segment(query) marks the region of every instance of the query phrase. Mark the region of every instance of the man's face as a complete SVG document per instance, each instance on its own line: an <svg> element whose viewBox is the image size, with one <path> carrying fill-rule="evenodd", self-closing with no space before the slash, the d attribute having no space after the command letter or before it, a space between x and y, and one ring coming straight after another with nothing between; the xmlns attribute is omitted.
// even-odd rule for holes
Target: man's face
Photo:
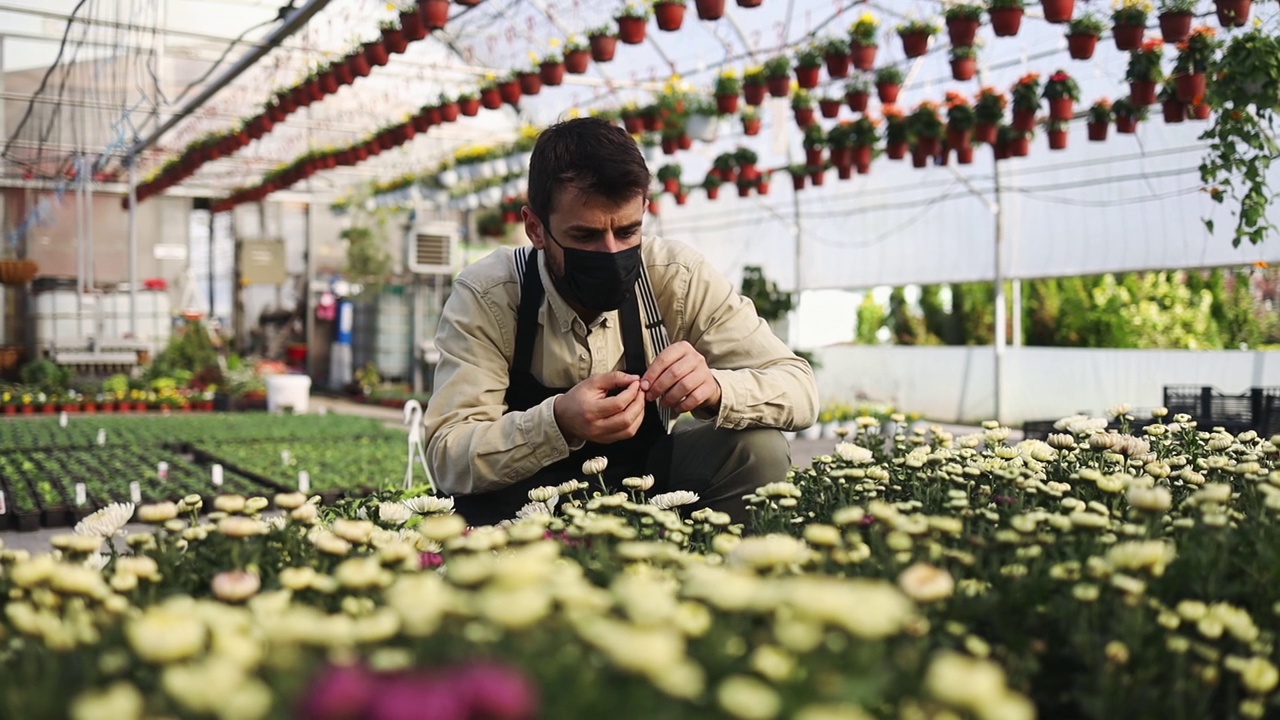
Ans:
<svg viewBox="0 0 1280 720"><path fill-rule="evenodd" d="M547 228L526 206L523 211L526 233L535 247L546 253L549 268L553 277L563 280L565 272L564 256L559 246L592 251L614 253L634 247L640 243L645 204L645 199L641 195L619 204L579 192L576 188L569 187L559 190L554 197Z"/></svg>

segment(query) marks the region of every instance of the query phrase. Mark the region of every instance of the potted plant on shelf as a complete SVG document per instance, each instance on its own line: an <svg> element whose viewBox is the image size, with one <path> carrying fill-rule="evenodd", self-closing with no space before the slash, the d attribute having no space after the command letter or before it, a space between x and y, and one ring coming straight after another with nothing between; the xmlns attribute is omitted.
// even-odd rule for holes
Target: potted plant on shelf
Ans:
<svg viewBox="0 0 1280 720"><path fill-rule="evenodd" d="M744 72L743 87L743 96L746 103L752 106L758 106L763 103L767 86L764 66L754 66L749 68Z"/></svg>
<svg viewBox="0 0 1280 720"><path fill-rule="evenodd" d="M1206 73L1213 61L1220 44L1213 29L1206 26L1199 26L1192 31L1186 41L1178 45L1179 54L1175 61L1174 72L1178 99L1185 104L1198 103L1203 99L1206 89Z"/></svg>
<svg viewBox="0 0 1280 720"><path fill-rule="evenodd" d="M1070 120L1074 110L1074 103L1079 100L1079 87L1075 80L1063 70L1059 69L1050 76L1044 87L1043 95L1049 102L1049 115L1051 120Z"/></svg>
<svg viewBox="0 0 1280 720"><path fill-rule="evenodd" d="M716 110L718 114L723 115L733 114L738 111L739 97L742 91L742 83L736 71L730 68L724 70L718 75L713 93L716 100Z"/></svg>
<svg viewBox="0 0 1280 720"><path fill-rule="evenodd" d="M1166 43L1179 43L1184 41L1189 37L1197 4L1196 0L1161 0L1160 5L1159 23L1162 35Z"/></svg>
<svg viewBox="0 0 1280 720"><path fill-rule="evenodd" d="M598 63L602 63L612 61L616 53L616 47L620 36L613 26L600 26L589 31L588 36L592 60Z"/></svg>
<svg viewBox="0 0 1280 720"><path fill-rule="evenodd" d="M1007 101L1006 96L995 89L990 87L982 87L979 92L974 102L974 139L989 144L994 144L997 140L997 128L1003 122Z"/></svg>
<svg viewBox="0 0 1280 720"><path fill-rule="evenodd" d="M1101 142L1106 140L1108 128L1114 117L1110 101L1105 98L1101 98L1092 105L1089 110L1087 124L1088 139L1093 142Z"/></svg>
<svg viewBox="0 0 1280 720"><path fill-rule="evenodd" d="M798 85L802 89L810 90L817 87L823 62L823 48L816 43L804 46L797 51L795 73Z"/></svg>
<svg viewBox="0 0 1280 720"><path fill-rule="evenodd" d="M888 107L884 109L885 126L886 156L892 159L898 160L905 157L909 138L908 128L906 118L896 107Z"/></svg>
<svg viewBox="0 0 1280 720"><path fill-rule="evenodd" d="M897 30L902 42L904 53L908 59L922 56L927 52L929 41L938 31L938 27L929 21L912 19L897 26Z"/></svg>
<svg viewBox="0 0 1280 720"><path fill-rule="evenodd" d="M870 77L863 73L858 73L848 80L845 85L845 100L852 111L862 113L866 111L873 84Z"/></svg>
<svg viewBox="0 0 1280 720"><path fill-rule="evenodd" d="M1141 46L1145 30L1146 23L1152 8L1150 0L1121 0L1112 13L1113 29L1113 38L1117 49L1123 51L1132 51L1137 49Z"/></svg>
<svg viewBox="0 0 1280 720"><path fill-rule="evenodd" d="M879 29L879 21L870 13L863 13L850 27L849 31L851 58L852 66L863 71L869 71L874 68L878 45L877 36Z"/></svg>
<svg viewBox="0 0 1280 720"><path fill-rule="evenodd" d="M634 45L642 43L646 36L646 26L649 15L649 10L648 6L634 0L629 0L622 8L619 14L614 18L618 26L618 37L621 42Z"/></svg>
<svg viewBox="0 0 1280 720"><path fill-rule="evenodd" d="M1165 124L1176 124L1184 121L1187 114L1187 104L1179 99L1176 82L1173 78L1165 81L1158 95L1158 101L1161 106L1162 113Z"/></svg>
<svg viewBox="0 0 1280 720"><path fill-rule="evenodd" d="M1163 45L1159 39L1152 39L1143 42L1139 48L1131 53L1126 72L1126 78L1130 86L1130 100L1137 105L1150 105L1156 101L1157 84L1163 79L1161 64Z"/></svg>
<svg viewBox="0 0 1280 720"><path fill-rule="evenodd" d="M1011 95L1013 114L1013 126L1016 131L1027 132L1034 128L1041 99L1041 84L1038 73L1026 73L1011 88Z"/></svg>
<svg viewBox="0 0 1280 720"><path fill-rule="evenodd" d="M583 40L581 36L575 33L570 35L567 41L564 56L566 72L570 74L584 74L588 69L591 56L591 47L589 42Z"/></svg>
<svg viewBox="0 0 1280 720"><path fill-rule="evenodd" d="M815 123L814 101L809 91L799 87L794 93L791 100L791 105L796 123L802 129L807 128Z"/></svg>
<svg viewBox="0 0 1280 720"><path fill-rule="evenodd" d="M1094 54L1098 40L1104 28L1102 20L1091 12L1073 19L1069 23L1067 37L1069 54L1072 59L1081 60L1090 59Z"/></svg>
<svg viewBox="0 0 1280 720"><path fill-rule="evenodd" d="M1113 103L1112 110L1115 121L1117 132L1125 134L1132 134L1136 132L1137 124L1141 121L1146 120L1148 115L1147 104L1137 103L1127 97L1122 97Z"/></svg>
<svg viewBox="0 0 1280 720"><path fill-rule="evenodd" d="M791 61L786 55L778 55L766 61L764 67L764 73L769 94L774 97L786 97L789 93L790 87Z"/></svg>
<svg viewBox="0 0 1280 720"><path fill-rule="evenodd" d="M842 79L847 77L851 68L851 53L849 45L845 39L838 37L829 37L821 43L823 59L830 79Z"/></svg>
<svg viewBox="0 0 1280 720"><path fill-rule="evenodd" d="M826 132L818 123L805 128L802 140L802 145L805 151L806 165L811 168L823 166L823 152L827 144Z"/></svg>
<svg viewBox="0 0 1280 720"><path fill-rule="evenodd" d="M742 109L740 116L744 134L748 136L754 136L759 134L761 128L762 122L757 109L751 106L747 106Z"/></svg>
<svg viewBox="0 0 1280 720"><path fill-rule="evenodd" d="M973 107L965 96L957 92L950 91L946 93L947 123L946 129L948 146L956 150L970 146L970 134L976 123L976 115Z"/></svg>
<svg viewBox="0 0 1280 720"><path fill-rule="evenodd" d="M944 18L952 48L973 46L975 41L983 10L981 5L968 2L958 2L944 6Z"/></svg>
<svg viewBox="0 0 1280 720"><path fill-rule="evenodd" d="M679 30L683 23L686 9L684 0L657 0L653 5L653 11L658 27L661 31L670 32Z"/></svg>
<svg viewBox="0 0 1280 720"><path fill-rule="evenodd" d="M998 37L1009 37L1018 35L1024 11L1024 5L1023 0L988 0L987 9L991 22L994 34Z"/></svg>
<svg viewBox="0 0 1280 720"><path fill-rule="evenodd" d="M960 81L970 81L977 73L977 45L965 45L963 46L953 46L950 53L950 63L953 79Z"/></svg>
<svg viewBox="0 0 1280 720"><path fill-rule="evenodd" d="M904 77L903 72L895 66L885 66L877 70L875 83L880 103L887 105L895 103L898 97Z"/></svg>

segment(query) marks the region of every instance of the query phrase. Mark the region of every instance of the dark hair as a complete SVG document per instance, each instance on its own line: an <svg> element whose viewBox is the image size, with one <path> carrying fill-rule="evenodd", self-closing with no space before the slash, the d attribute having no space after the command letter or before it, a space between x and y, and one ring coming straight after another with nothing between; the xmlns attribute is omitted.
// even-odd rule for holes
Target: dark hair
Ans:
<svg viewBox="0 0 1280 720"><path fill-rule="evenodd" d="M636 142L625 130L601 118L587 117L564 121L551 126L541 132L533 149L528 176L528 200L531 211L545 223L549 221L556 192L568 187L618 203L622 203L647 193L651 182L650 172Z"/></svg>

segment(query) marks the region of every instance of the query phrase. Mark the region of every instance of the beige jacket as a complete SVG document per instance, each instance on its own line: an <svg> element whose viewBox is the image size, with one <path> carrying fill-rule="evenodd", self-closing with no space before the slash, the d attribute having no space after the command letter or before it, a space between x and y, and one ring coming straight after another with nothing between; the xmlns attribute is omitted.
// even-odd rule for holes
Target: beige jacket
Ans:
<svg viewBox="0 0 1280 720"><path fill-rule="evenodd" d="M568 446L553 417L553 397L527 411L506 413L504 400L514 348L519 289L514 248L503 248L461 271L445 304L435 340L440 358L424 419L428 459L437 488L452 495L491 491L526 478L580 448ZM723 391L716 426L734 429L758 427L798 430L814 424L818 410L816 383L809 364L794 354L756 314L754 306L692 248L675 241L647 238L642 241L642 253L671 343L687 340L705 357ZM530 371L544 386L569 388L591 376L623 369L623 346L617 310L600 316L590 330L557 292L540 251L538 264L546 294L539 316L540 329ZM646 358L651 361L654 355L646 332Z"/></svg>

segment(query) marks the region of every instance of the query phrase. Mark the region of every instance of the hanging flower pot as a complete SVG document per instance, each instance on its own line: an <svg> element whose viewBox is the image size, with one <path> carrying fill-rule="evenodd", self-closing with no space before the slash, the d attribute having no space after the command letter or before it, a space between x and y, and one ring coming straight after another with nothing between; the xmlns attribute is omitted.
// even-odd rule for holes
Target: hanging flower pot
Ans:
<svg viewBox="0 0 1280 720"><path fill-rule="evenodd" d="M664 191L673 194L678 192L680 188L680 177L667 177L663 182Z"/></svg>
<svg viewBox="0 0 1280 720"><path fill-rule="evenodd" d="M1162 102L1162 112L1165 124L1174 124L1183 122L1187 114L1187 105L1175 98L1175 99L1166 100Z"/></svg>
<svg viewBox="0 0 1280 720"><path fill-rule="evenodd" d="M518 80L520 91L525 95L534 96L540 93L542 86L542 81L540 72L525 71L518 74ZM518 98L512 104L518 102Z"/></svg>
<svg viewBox="0 0 1280 720"><path fill-rule="evenodd" d="M1098 40L1098 36L1086 33L1072 33L1067 35L1069 54L1072 59L1081 60L1086 60L1091 59L1095 51Z"/></svg>
<svg viewBox="0 0 1280 720"><path fill-rule="evenodd" d="M824 185L825 175L825 168L819 167L817 168L811 168L809 174L809 180L812 185L816 187Z"/></svg>
<svg viewBox="0 0 1280 720"><path fill-rule="evenodd" d="M1157 96L1156 84L1154 80L1139 80L1130 82L1130 98L1135 105L1145 106L1155 104Z"/></svg>
<svg viewBox="0 0 1280 720"><path fill-rule="evenodd" d="M1020 133L1011 138L1009 146L1011 156L1016 157L1025 157L1029 155L1030 149L1030 135L1027 133Z"/></svg>
<svg viewBox="0 0 1280 720"><path fill-rule="evenodd" d="M480 90L480 100L482 105L487 109L495 110L501 108L503 100L501 92L497 86L486 86Z"/></svg>
<svg viewBox="0 0 1280 720"><path fill-rule="evenodd" d="M663 153L667 155L673 155L679 150L678 138L672 136L670 137L663 137L660 144Z"/></svg>
<svg viewBox="0 0 1280 720"><path fill-rule="evenodd" d="M737 184L738 197L743 198L749 197L752 186L750 182L739 181Z"/></svg>
<svg viewBox="0 0 1280 720"><path fill-rule="evenodd" d="M806 165L809 167L819 167L823 165L823 160L824 154L822 148L805 148L805 155Z"/></svg>
<svg viewBox="0 0 1280 720"><path fill-rule="evenodd" d="M389 61L389 54L387 48L381 39L368 41L363 45L365 56L371 66L385 66Z"/></svg>
<svg viewBox="0 0 1280 720"><path fill-rule="evenodd" d="M424 108L424 113L427 117L431 125L438 125L444 123L444 114L441 106L436 105Z"/></svg>
<svg viewBox="0 0 1280 720"><path fill-rule="evenodd" d="M645 39L646 35L646 17L632 17L624 16L616 19L618 26L618 37L623 43L634 45L642 43Z"/></svg>
<svg viewBox="0 0 1280 720"><path fill-rule="evenodd" d="M1067 129L1056 128L1047 130L1048 144L1050 150L1063 150L1067 148L1068 144L1068 133Z"/></svg>
<svg viewBox="0 0 1280 720"><path fill-rule="evenodd" d="M927 167L930 154L918 143L915 147L911 148L911 153L912 167L919 169Z"/></svg>
<svg viewBox="0 0 1280 720"><path fill-rule="evenodd" d="M942 142L942 137L920 137L917 141L917 147L920 147L928 156L936 156L941 152Z"/></svg>
<svg viewBox="0 0 1280 720"><path fill-rule="evenodd" d="M1050 120L1059 120L1064 121L1072 118L1074 107L1074 100L1070 97L1057 97L1049 99L1049 110Z"/></svg>
<svg viewBox="0 0 1280 720"><path fill-rule="evenodd" d="M318 76L321 90L323 95L329 95L337 92L340 87L336 76L329 72L325 72Z"/></svg>
<svg viewBox="0 0 1280 720"><path fill-rule="evenodd" d="M844 171L852 169L854 162L854 147L832 147L830 150L830 158L831 164L841 172L841 179L849 179L845 176Z"/></svg>
<svg viewBox="0 0 1280 720"><path fill-rule="evenodd" d="M961 165L969 165L973 163L975 148L971 145L967 145L967 146L955 148L957 163Z"/></svg>
<svg viewBox="0 0 1280 720"><path fill-rule="evenodd" d="M687 150L691 149L693 140L691 136L687 133L683 133L677 137L677 147L682 150Z"/></svg>
<svg viewBox="0 0 1280 720"><path fill-rule="evenodd" d="M746 103L753 106L758 106L762 104L764 100L766 89L766 85L757 83L744 83L743 88L743 96Z"/></svg>
<svg viewBox="0 0 1280 720"><path fill-rule="evenodd" d="M1105 141L1107 137L1109 124L1104 122L1095 122L1091 121L1086 124L1088 135L1088 140L1094 142L1101 142Z"/></svg>
<svg viewBox="0 0 1280 720"><path fill-rule="evenodd" d="M460 104L457 102L446 102L439 107L442 122L454 122L458 120L460 113Z"/></svg>
<svg viewBox="0 0 1280 720"><path fill-rule="evenodd" d="M930 35L927 31L921 30L913 30L911 31L900 32L900 36L904 52L907 58L914 58L922 56L927 52Z"/></svg>
<svg viewBox="0 0 1280 720"><path fill-rule="evenodd" d="M407 40L412 41L422 40L429 33L420 9L415 8L401 13L399 18L402 32Z"/></svg>
<svg viewBox="0 0 1280 720"><path fill-rule="evenodd" d="M876 83L878 97L881 103L886 105L895 103L900 93L901 85L897 83Z"/></svg>
<svg viewBox="0 0 1280 720"><path fill-rule="evenodd" d="M401 29L393 26L382 27L382 35L383 41L389 53L394 54L401 54L407 49L408 41Z"/></svg>
<svg viewBox="0 0 1280 720"><path fill-rule="evenodd" d="M866 111L871 93L858 91L846 92L845 99L846 103L852 111L861 113Z"/></svg>
<svg viewBox="0 0 1280 720"><path fill-rule="evenodd" d="M1029 110L1021 110L1015 109L1013 112L1013 128L1020 132L1029 132L1035 128L1037 111L1033 109Z"/></svg>
<svg viewBox="0 0 1280 720"><path fill-rule="evenodd" d="M1141 47L1146 27L1140 24L1126 23L1116 23L1113 28L1113 38L1117 49L1121 51L1129 51L1136 50Z"/></svg>
<svg viewBox="0 0 1280 720"><path fill-rule="evenodd" d="M962 17L953 17L946 20L950 44L954 47L969 47L974 45L980 22L978 18Z"/></svg>
<svg viewBox="0 0 1280 720"><path fill-rule="evenodd" d="M828 51L824 56L824 62L826 66L828 76L833 79L838 79L847 77L851 67L851 57L849 53L845 52L834 52Z"/></svg>
<svg viewBox="0 0 1280 720"><path fill-rule="evenodd" d="M947 143L948 147L955 148L969 147L971 145L969 129L947 125Z"/></svg>
<svg viewBox="0 0 1280 720"><path fill-rule="evenodd" d="M758 180L756 184L757 193L762 196L768 195L770 188L770 176L767 174L763 174Z"/></svg>
<svg viewBox="0 0 1280 720"><path fill-rule="evenodd" d="M767 77L766 82L769 94L774 97L785 97L789 94L790 88L790 76L779 76L777 77Z"/></svg>
<svg viewBox="0 0 1280 720"><path fill-rule="evenodd" d="M351 71L355 77L364 77L369 75L371 71L371 67L368 60L365 56L363 50L359 50L346 57L346 62L347 66Z"/></svg>
<svg viewBox="0 0 1280 720"><path fill-rule="evenodd" d="M763 4L763 0L736 0L738 6L745 8L753 8L758 7Z"/></svg>
<svg viewBox="0 0 1280 720"><path fill-rule="evenodd" d="M498 91L503 102L513 105L518 104L521 98L521 93L522 89L519 80L507 80L498 84Z"/></svg>
<svg viewBox="0 0 1280 720"><path fill-rule="evenodd" d="M696 8L699 19L704 20L718 20L723 16L725 9L725 0L696 0Z"/></svg>
<svg viewBox="0 0 1280 720"><path fill-rule="evenodd" d="M419 9L424 23L429 30L436 30L443 29L447 23L450 3L449 0L419 0Z"/></svg>
<svg viewBox="0 0 1280 720"><path fill-rule="evenodd" d="M681 189L672 193L676 203L678 206L682 206L686 204L687 200L687 193Z"/></svg>
<svg viewBox="0 0 1280 720"><path fill-rule="evenodd" d="M742 120L743 131L745 135L750 136L758 135L761 129L762 122L759 117L743 117Z"/></svg>
<svg viewBox="0 0 1280 720"><path fill-rule="evenodd" d="M1135 133L1138 122L1137 116L1121 115L1117 114L1115 118L1115 123L1117 128L1117 132L1125 134L1131 134Z"/></svg>
<svg viewBox="0 0 1280 720"><path fill-rule="evenodd" d="M706 196L708 200L714 200L718 199L719 193L719 185L713 186L706 186L705 188Z"/></svg>
<svg viewBox="0 0 1280 720"><path fill-rule="evenodd" d="M1177 99L1185 104L1195 102L1204 97L1206 89L1206 77L1204 73L1190 73L1177 75L1175 79Z"/></svg>
<svg viewBox="0 0 1280 720"><path fill-rule="evenodd" d="M655 109L651 108L641 114L645 131L654 132L662 131L665 127L665 122L662 115Z"/></svg>
<svg viewBox="0 0 1280 720"><path fill-rule="evenodd" d="M355 76L348 62L344 60L336 62L331 66L331 72L333 72L340 86L350 85L354 82Z"/></svg>
<svg viewBox="0 0 1280 720"><path fill-rule="evenodd" d="M1210 119L1212 108L1208 103L1201 102L1191 105L1189 113L1190 119L1202 121Z"/></svg>
<svg viewBox="0 0 1280 720"><path fill-rule="evenodd" d="M1159 23L1162 35L1165 43L1174 44L1185 41L1190 35L1194 15L1189 12L1164 12L1159 15Z"/></svg>
<svg viewBox="0 0 1280 720"><path fill-rule="evenodd" d="M1250 13L1252 0L1215 0L1215 5L1218 22L1221 27L1242 27L1247 23Z"/></svg>
<svg viewBox="0 0 1280 720"><path fill-rule="evenodd" d="M721 114L733 114L737 112L739 103L739 96L735 94L730 95L716 95L717 112Z"/></svg>
<svg viewBox="0 0 1280 720"><path fill-rule="evenodd" d="M960 81L965 81L970 80L976 75L977 67L977 62L975 57L953 57L950 61L953 79Z"/></svg>
<svg viewBox="0 0 1280 720"><path fill-rule="evenodd" d="M557 86L562 85L566 71L566 66L564 62L550 61L545 61L540 64L540 76L542 83L548 86Z"/></svg>
<svg viewBox="0 0 1280 720"><path fill-rule="evenodd" d="M873 156L873 149L871 145L858 145L853 148L853 154L854 164L859 174L865 174L869 171L869 167Z"/></svg>
<svg viewBox="0 0 1280 720"><path fill-rule="evenodd" d="M1075 0L1042 0L1042 4L1045 20L1050 23L1057 24L1069 23L1074 13Z"/></svg>
<svg viewBox="0 0 1280 720"><path fill-rule="evenodd" d="M794 108L793 111L796 124L802 129L810 127L816 122L814 108Z"/></svg>
<svg viewBox="0 0 1280 720"><path fill-rule="evenodd" d="M866 45L855 42L851 43L851 62L854 67L865 72L874 69L878 46L874 45Z"/></svg>
<svg viewBox="0 0 1280 720"><path fill-rule="evenodd" d="M630 134L639 134L645 132L645 122L643 117L638 114L628 114L623 116L624 129Z"/></svg>
<svg viewBox="0 0 1280 720"><path fill-rule="evenodd" d="M840 100L831 98L823 98L819 100L819 107L823 118L829 119L833 119L838 117L841 104Z"/></svg>
<svg viewBox="0 0 1280 720"><path fill-rule="evenodd" d="M997 139L997 127L994 123L984 122L978 122L974 124L973 133L973 139L978 142L989 144L994 144Z"/></svg>
<svg viewBox="0 0 1280 720"><path fill-rule="evenodd" d="M821 66L803 67L797 66L795 71L797 82L800 88L807 89L812 89L817 87L820 79Z"/></svg>
<svg viewBox="0 0 1280 720"><path fill-rule="evenodd" d="M583 74L587 71L591 57L590 50L576 49L565 52L564 63L566 71L571 74Z"/></svg>
<svg viewBox="0 0 1280 720"><path fill-rule="evenodd" d="M908 148L908 144L906 140L895 140L886 142L886 155L889 159L900 160L905 157Z"/></svg>
<svg viewBox="0 0 1280 720"><path fill-rule="evenodd" d="M481 106L479 97L465 97L458 100L459 111L462 115L470 117L476 116Z"/></svg>
<svg viewBox="0 0 1280 720"><path fill-rule="evenodd" d="M655 18L659 29L668 32L679 30L683 23L686 8L683 2L676 2L672 0L660 0L653 5Z"/></svg>
<svg viewBox="0 0 1280 720"><path fill-rule="evenodd" d="M616 48L619 38L615 35L592 35L589 39L591 51L591 57L595 62L600 63L612 61L616 53Z"/></svg>
<svg viewBox="0 0 1280 720"><path fill-rule="evenodd" d="M1018 34L1024 13L1022 7L1000 7L988 9L994 34L998 37L1010 37Z"/></svg>

